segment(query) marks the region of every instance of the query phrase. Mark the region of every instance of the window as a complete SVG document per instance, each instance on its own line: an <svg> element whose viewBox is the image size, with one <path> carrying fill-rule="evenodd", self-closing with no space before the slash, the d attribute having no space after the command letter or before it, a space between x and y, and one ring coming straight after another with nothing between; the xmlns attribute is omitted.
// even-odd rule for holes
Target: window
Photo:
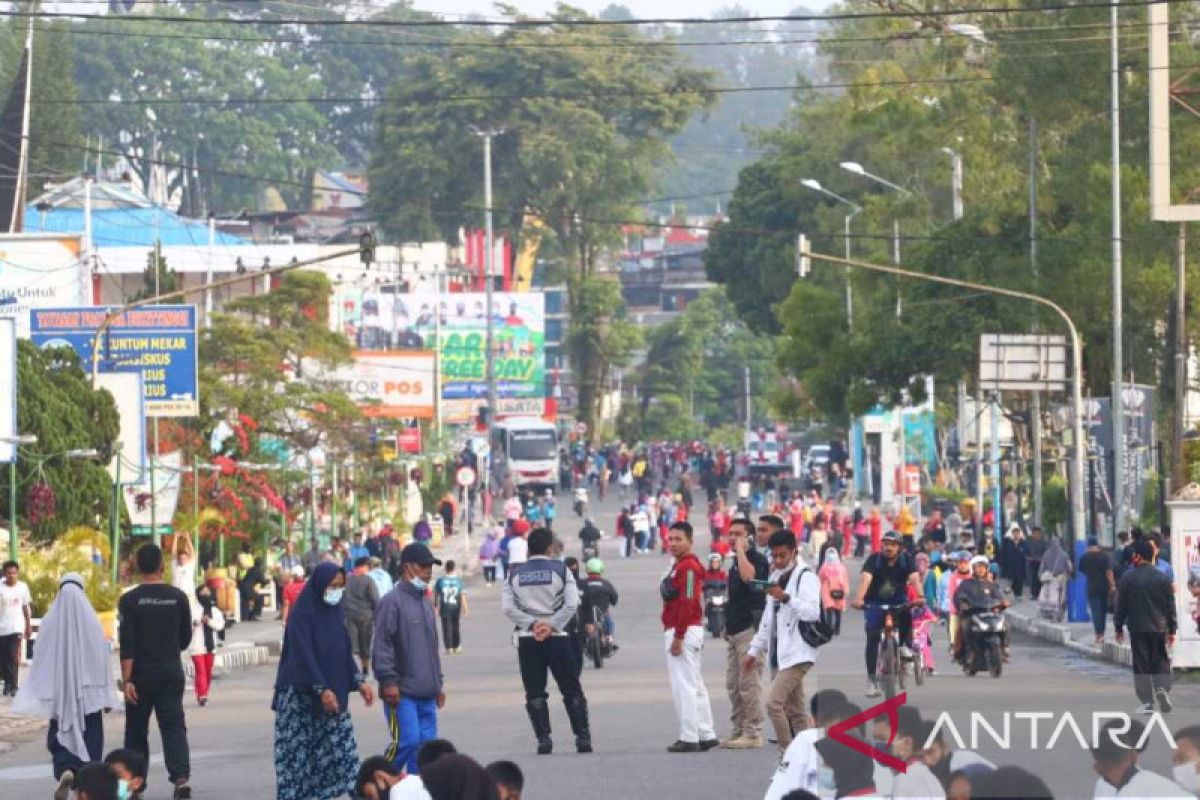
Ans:
<svg viewBox="0 0 1200 800"><path fill-rule="evenodd" d="M559 291L546 291L544 296L545 298L545 313L548 315L559 314L563 313L563 292Z"/></svg>
<svg viewBox="0 0 1200 800"><path fill-rule="evenodd" d="M509 458L516 460L546 460L553 459L556 454L556 444L554 431L548 430L517 430L509 432Z"/></svg>
<svg viewBox="0 0 1200 800"><path fill-rule="evenodd" d="M563 320L557 319L547 319L545 322L545 343L557 343L562 341L563 337Z"/></svg>

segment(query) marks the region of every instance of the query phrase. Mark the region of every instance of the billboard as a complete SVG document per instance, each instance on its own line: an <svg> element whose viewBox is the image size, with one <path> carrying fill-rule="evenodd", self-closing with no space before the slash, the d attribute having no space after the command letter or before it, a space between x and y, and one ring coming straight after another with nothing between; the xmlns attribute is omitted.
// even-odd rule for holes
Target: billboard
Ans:
<svg viewBox="0 0 1200 800"><path fill-rule="evenodd" d="M137 372L110 372L97 374L97 387L109 391L113 398L119 417L119 437L114 448L114 455L108 466L110 478L114 483L127 484L136 484L142 481L146 455L145 436L144 394L141 374Z"/></svg>
<svg viewBox="0 0 1200 800"><path fill-rule="evenodd" d="M16 320L18 338L28 338L30 331L30 314L33 309L76 305L90 298L90 277L80 258L82 238L78 235L44 235L17 234L0 236L0 317L10 317Z"/></svg>
<svg viewBox="0 0 1200 800"><path fill-rule="evenodd" d="M178 504L181 488L181 477L184 471L181 452L176 451L150 457L141 482L124 485L122 489L126 510L130 520L132 535L152 535L156 530L161 535L172 533L173 520Z"/></svg>
<svg viewBox="0 0 1200 800"><path fill-rule="evenodd" d="M337 293L338 309L330 318L360 351L381 351L439 349L441 363L442 397L447 400L469 400L487 397L486 362L486 297L484 293L392 293L373 288L342 288ZM544 322L544 296L541 292L527 293L494 292L493 297L494 364L498 398L543 398L545 393Z"/></svg>
<svg viewBox="0 0 1200 800"><path fill-rule="evenodd" d="M17 444L11 440L18 436L17 423L17 353L15 320L0 318L0 463L10 463L16 459Z"/></svg>
<svg viewBox="0 0 1200 800"><path fill-rule="evenodd" d="M109 326L107 334L99 349L100 370L106 372L140 372L142 376L146 415L153 417L191 417L199 414L196 308L190 305L155 305L133 309L121 315ZM41 348L69 346L77 351L86 371L91 368L95 335L108 313L118 309L112 307L34 309L30 314L31 340Z"/></svg>
<svg viewBox="0 0 1200 800"><path fill-rule="evenodd" d="M353 363L341 366L326 377L336 383L352 399L362 407L366 416L376 418L414 418L431 419L434 414L434 354L430 351L354 351Z"/></svg>

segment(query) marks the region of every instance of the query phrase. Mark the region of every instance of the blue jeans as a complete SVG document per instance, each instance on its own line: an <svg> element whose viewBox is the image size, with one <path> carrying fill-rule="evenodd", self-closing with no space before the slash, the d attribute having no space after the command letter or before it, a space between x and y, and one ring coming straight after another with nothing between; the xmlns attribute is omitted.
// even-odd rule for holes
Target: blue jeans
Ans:
<svg viewBox="0 0 1200 800"><path fill-rule="evenodd" d="M437 707L435 698L414 698L403 695L399 704L394 707L384 702L383 706L390 738L390 743L384 754L398 769L405 770L410 774L418 774L417 753L421 745L425 742L438 737L437 720Z"/></svg>

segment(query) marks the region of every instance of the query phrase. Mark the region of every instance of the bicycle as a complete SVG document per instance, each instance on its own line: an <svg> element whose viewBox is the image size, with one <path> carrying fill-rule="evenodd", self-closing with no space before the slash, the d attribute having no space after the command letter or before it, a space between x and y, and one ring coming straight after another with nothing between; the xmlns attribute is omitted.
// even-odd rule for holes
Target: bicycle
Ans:
<svg viewBox="0 0 1200 800"><path fill-rule="evenodd" d="M899 629L895 621L895 613L909 613L913 604L905 603L894 604L876 603L869 606L883 612L883 625L880 632L880 643L876 669L877 681L886 698L891 699L898 693L906 690L908 664L912 663L914 683L918 686L924 685L925 669L924 660L919 648L910 647L911 657L905 659L900 652Z"/></svg>

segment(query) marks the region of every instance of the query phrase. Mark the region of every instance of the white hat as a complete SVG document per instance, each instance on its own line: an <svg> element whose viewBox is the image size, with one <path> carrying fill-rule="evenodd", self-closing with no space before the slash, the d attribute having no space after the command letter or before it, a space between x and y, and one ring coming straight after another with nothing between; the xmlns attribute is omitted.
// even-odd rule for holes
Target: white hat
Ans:
<svg viewBox="0 0 1200 800"><path fill-rule="evenodd" d="M970 559L969 565L973 568L977 564L982 564L988 567L990 563L988 558L983 555L976 555Z"/></svg>

